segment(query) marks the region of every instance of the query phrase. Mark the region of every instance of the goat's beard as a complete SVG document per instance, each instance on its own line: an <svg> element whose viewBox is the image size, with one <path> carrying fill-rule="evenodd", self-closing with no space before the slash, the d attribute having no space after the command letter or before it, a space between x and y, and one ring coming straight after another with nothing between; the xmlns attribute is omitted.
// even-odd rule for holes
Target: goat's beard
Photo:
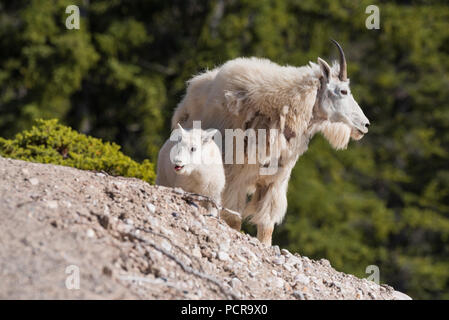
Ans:
<svg viewBox="0 0 449 320"><path fill-rule="evenodd" d="M346 149L350 139L352 131L350 127L346 124L342 122L331 122L327 120L322 123L320 127L320 131L323 135L328 141L331 145L331 146L337 150ZM363 135L361 137L353 138L359 140Z"/></svg>

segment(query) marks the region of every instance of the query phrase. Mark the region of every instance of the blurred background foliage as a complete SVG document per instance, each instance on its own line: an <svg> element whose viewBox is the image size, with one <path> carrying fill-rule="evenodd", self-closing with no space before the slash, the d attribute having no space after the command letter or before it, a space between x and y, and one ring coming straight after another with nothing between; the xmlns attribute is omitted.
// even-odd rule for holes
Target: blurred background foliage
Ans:
<svg viewBox="0 0 449 320"><path fill-rule="evenodd" d="M346 151L335 151L319 136L314 138L307 153L299 160L292 174L288 192L289 206L285 222L276 231L274 243L314 258L327 258L339 270L365 277L367 265L379 265L381 282L389 284L415 298L449 299L449 7L445 1L403 0L392 1L310 0L195 0L149 1L103 0L90 1L58 0L0 0L0 136L11 139L17 132L30 128L35 118L56 118L83 133L118 143L126 154L139 161L147 158L154 161L160 147L169 134L169 121L173 110L185 92L185 82L194 74L240 56L262 56L282 64L303 65L320 57L328 60L338 57L329 39L337 39L345 48L353 93L372 123L369 134L359 142L352 142ZM81 9L81 30L67 30L65 7L76 3ZM380 7L380 30L367 30L365 7L374 3Z"/></svg>

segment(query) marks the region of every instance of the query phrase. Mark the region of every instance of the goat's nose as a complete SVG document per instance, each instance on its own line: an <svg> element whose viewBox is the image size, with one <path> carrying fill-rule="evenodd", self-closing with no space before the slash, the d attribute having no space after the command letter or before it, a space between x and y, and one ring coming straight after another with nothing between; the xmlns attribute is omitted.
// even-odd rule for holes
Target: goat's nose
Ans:
<svg viewBox="0 0 449 320"><path fill-rule="evenodd" d="M370 124L368 121L365 125L366 129L367 128L371 125Z"/></svg>

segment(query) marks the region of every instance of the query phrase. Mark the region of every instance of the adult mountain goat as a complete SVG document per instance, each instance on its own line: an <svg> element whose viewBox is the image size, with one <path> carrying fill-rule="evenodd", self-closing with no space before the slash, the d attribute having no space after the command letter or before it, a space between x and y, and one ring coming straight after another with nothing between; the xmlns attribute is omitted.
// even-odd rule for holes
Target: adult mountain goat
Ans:
<svg viewBox="0 0 449 320"><path fill-rule="evenodd" d="M173 129L179 123L185 127L192 127L193 121L200 120L203 129L217 128L225 138L227 129L242 130L255 129L258 140L263 132L271 133L265 144L271 155L258 154L258 163L246 162L242 164L225 162L226 185L223 194L223 206L240 212L244 218L257 225L257 237L263 243L270 245L274 226L282 221L287 208L286 192L291 171L299 157L306 151L310 140L317 132L321 132L335 149L345 149L350 139L360 140L367 132L370 123L351 94L347 72L345 56L341 46L333 40L339 51L339 62L330 66L320 57L317 64L311 62L306 66L298 67L278 65L266 59L252 58L238 58L227 62L221 66L198 75L188 81L187 93L177 107L172 119ZM242 222L224 214L223 217L231 227L239 230ZM226 146L221 154L225 160L227 153L235 151L235 145L226 140ZM251 148L249 135L245 135L244 147L245 161ZM261 170L274 165L277 169L268 174Z"/></svg>

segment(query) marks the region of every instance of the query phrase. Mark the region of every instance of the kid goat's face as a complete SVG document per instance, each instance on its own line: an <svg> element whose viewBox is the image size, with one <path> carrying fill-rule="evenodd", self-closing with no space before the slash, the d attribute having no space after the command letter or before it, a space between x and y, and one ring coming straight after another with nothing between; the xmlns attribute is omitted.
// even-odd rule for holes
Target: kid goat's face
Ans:
<svg viewBox="0 0 449 320"><path fill-rule="evenodd" d="M207 163L202 155L204 149L208 143L213 143L212 139L217 130L205 131L197 129L186 130L179 126L178 129L174 130L169 140L176 141L170 152L170 159L173 165L173 168L176 173L182 175L189 175L198 167Z"/></svg>

